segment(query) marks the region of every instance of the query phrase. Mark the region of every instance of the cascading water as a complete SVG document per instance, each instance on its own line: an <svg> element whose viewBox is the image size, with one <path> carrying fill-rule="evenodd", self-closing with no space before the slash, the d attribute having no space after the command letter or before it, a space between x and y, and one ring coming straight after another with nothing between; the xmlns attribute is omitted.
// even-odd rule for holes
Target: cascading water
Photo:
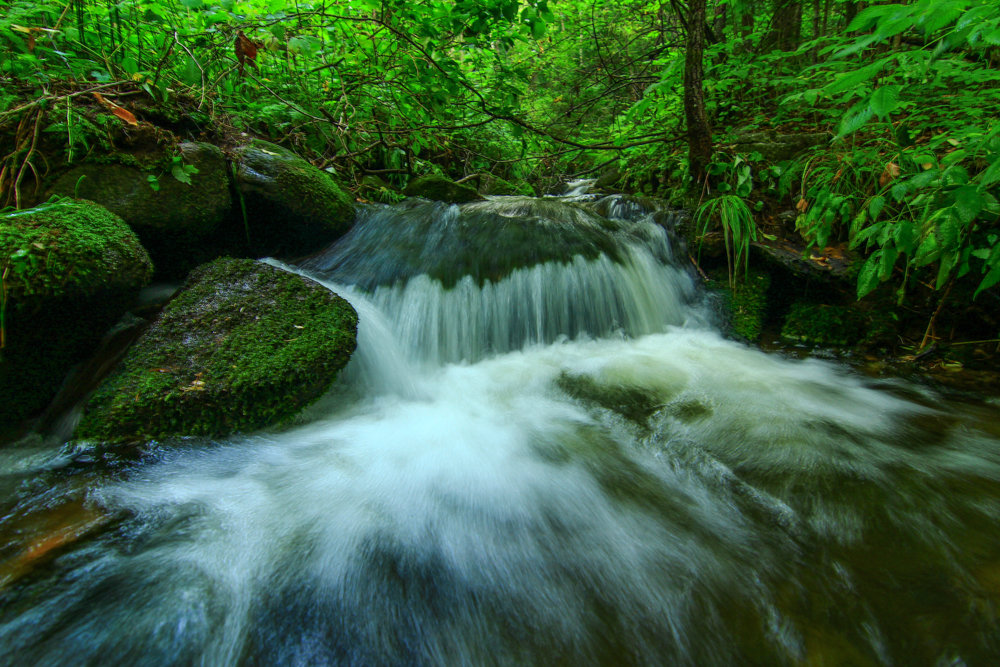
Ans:
<svg viewBox="0 0 1000 667"><path fill-rule="evenodd" d="M865 380L827 362L788 360L724 340L710 327L713 317L663 229L620 203L604 202L610 221L585 202L501 198L460 208L424 203L370 209L341 243L298 269L348 297L360 315L359 347L334 390L294 428L213 442L183 441L151 449L146 459L98 473L82 459L96 454L85 447L2 462L7 526L70 504L100 528L30 574L18 574L16 556L0 567L0 660L9 664L284 664L407 665L506 664L987 664L1000 653L997 607L1000 597L1000 435L996 406L955 404L912 385ZM88 488L88 506L67 502Z"/></svg>

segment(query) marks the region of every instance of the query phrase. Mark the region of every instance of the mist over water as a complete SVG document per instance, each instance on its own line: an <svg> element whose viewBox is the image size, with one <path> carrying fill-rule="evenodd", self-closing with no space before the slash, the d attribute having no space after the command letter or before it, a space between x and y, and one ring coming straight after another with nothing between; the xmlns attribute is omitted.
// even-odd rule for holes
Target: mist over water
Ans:
<svg viewBox="0 0 1000 667"><path fill-rule="evenodd" d="M1000 652L997 614L1000 595L1000 432L997 406L955 404L903 382L872 382L828 362L787 360L723 339L672 238L637 207L610 202L611 221L583 202L505 198L459 208L430 203L372 209L346 239L300 269L350 300L359 313L359 348L333 390L293 428L212 442L181 440L119 474L91 479L90 503L115 521L40 570L0 589L0 661L11 664L606 665L695 664L989 664ZM25 477L20 506L44 506L52 498ZM542 249L537 262L522 264L517 244ZM485 258L479 269L452 272L478 253ZM569 242L548 238L569 228Z"/></svg>

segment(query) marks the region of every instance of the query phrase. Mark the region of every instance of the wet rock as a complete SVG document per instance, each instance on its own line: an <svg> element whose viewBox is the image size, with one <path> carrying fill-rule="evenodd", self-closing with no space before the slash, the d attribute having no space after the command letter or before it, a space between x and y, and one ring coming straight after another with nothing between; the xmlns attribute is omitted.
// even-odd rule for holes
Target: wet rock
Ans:
<svg viewBox="0 0 1000 667"><path fill-rule="evenodd" d="M6 425L39 412L54 395L68 369L95 348L105 330L122 316L153 272L150 258L132 230L118 217L93 202L68 200L0 216L0 271L5 272L3 304L4 346L0 354L0 425Z"/></svg>
<svg viewBox="0 0 1000 667"><path fill-rule="evenodd" d="M300 256L318 250L337 239L351 228L354 218L354 204L352 199L329 175L288 150L260 139L234 150L234 172L246 217L246 233L252 253L286 258Z"/></svg>
<svg viewBox="0 0 1000 667"><path fill-rule="evenodd" d="M813 304L795 303L790 309L781 331L782 338L787 341L822 346L846 346L858 340L863 329L863 319L851 309L823 304Z"/></svg>
<svg viewBox="0 0 1000 667"><path fill-rule="evenodd" d="M213 248L211 237L221 230L232 209L227 162L220 149L207 143L183 143L178 146L180 162L175 164L167 151L162 153L152 167L143 169L122 164L84 164L71 169L59 177L51 189L54 194L79 197L97 202L124 220L137 234L156 264L159 276L182 277L194 266L219 254ZM173 167L182 167L177 173L191 182L185 183L172 175Z"/></svg>
<svg viewBox="0 0 1000 667"><path fill-rule="evenodd" d="M88 403L75 437L115 442L144 440L175 435L218 435L263 428L286 422L327 390L356 347L357 314L347 302L309 279L251 260L220 259L193 271L186 285L166 307Z"/></svg>
<svg viewBox="0 0 1000 667"><path fill-rule="evenodd" d="M430 200L451 203L463 203L483 200L482 196L474 189L465 185L459 184L444 176L432 174L415 179L408 184L404 191L405 195L411 197L419 197Z"/></svg>
<svg viewBox="0 0 1000 667"><path fill-rule="evenodd" d="M718 289L721 295L725 317L730 333L743 340L753 343L759 339L763 328L767 307L767 298L771 280L770 275L757 269L751 269L745 273L739 272L734 286L729 285L728 276L721 271L713 272L709 287Z"/></svg>
<svg viewBox="0 0 1000 667"><path fill-rule="evenodd" d="M515 184L504 179L490 174L480 174L478 180L478 191L480 195L521 196L535 196L535 191L533 187L526 183L522 182Z"/></svg>

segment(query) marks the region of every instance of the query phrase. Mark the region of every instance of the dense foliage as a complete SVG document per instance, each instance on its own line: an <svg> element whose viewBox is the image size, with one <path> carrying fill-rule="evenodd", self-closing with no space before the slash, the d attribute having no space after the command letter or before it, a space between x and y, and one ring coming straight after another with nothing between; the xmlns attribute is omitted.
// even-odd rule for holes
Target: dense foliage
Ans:
<svg viewBox="0 0 1000 667"><path fill-rule="evenodd" d="M560 176L620 172L619 187L678 198L693 191L696 201L726 194L760 214L795 207L798 233L819 249L846 242L865 255L858 279L859 298L886 281L897 286L900 301L918 281L946 293L957 281L976 295L1000 283L1000 235L997 190L1000 180L1000 5L990 0L926 0L881 4L836 0L717 0L707 3L704 20L691 25L704 3L675 0L554 0L285 2L277 0L45 0L0 2L0 135L5 139L0 172L0 204L20 205L50 167L40 147L46 137L61 140L71 163L105 141L111 125L137 122L127 105L136 98L181 110L188 133L209 133L223 126L275 139L355 182L375 175L396 188L422 173L442 171L456 177L485 172L546 187ZM683 88L696 87L709 124L711 156L704 179L690 179ZM747 137L754 133L775 136L810 133L822 138L793 161L762 154ZM693 36L704 42L703 73L693 80L685 58ZM182 164L174 164L175 177L188 178Z"/></svg>

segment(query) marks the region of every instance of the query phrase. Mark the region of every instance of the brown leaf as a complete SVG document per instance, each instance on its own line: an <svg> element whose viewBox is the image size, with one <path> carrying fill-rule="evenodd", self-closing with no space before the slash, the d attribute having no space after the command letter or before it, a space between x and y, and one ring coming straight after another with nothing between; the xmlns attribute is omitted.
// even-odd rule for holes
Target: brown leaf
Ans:
<svg viewBox="0 0 1000 667"><path fill-rule="evenodd" d="M138 126L138 122L134 114L123 108L116 106L110 110L113 115L133 126Z"/></svg>
<svg viewBox="0 0 1000 667"><path fill-rule="evenodd" d="M804 213L808 208L809 204L805 198L800 198L796 205L796 210Z"/></svg>
<svg viewBox="0 0 1000 667"><path fill-rule="evenodd" d="M94 92L93 95L98 102L104 106L115 116L132 126L138 126L138 121L133 113L108 100L100 93Z"/></svg>
<svg viewBox="0 0 1000 667"><path fill-rule="evenodd" d="M880 186L884 186L891 181L898 177L902 173L900 168L895 162L888 162L879 179Z"/></svg>
<svg viewBox="0 0 1000 667"><path fill-rule="evenodd" d="M247 64L256 69L257 67L255 60L259 49L264 45L260 42L255 42L247 37L243 31L238 31L234 46L234 52L238 62L239 74L244 75L244 66Z"/></svg>

